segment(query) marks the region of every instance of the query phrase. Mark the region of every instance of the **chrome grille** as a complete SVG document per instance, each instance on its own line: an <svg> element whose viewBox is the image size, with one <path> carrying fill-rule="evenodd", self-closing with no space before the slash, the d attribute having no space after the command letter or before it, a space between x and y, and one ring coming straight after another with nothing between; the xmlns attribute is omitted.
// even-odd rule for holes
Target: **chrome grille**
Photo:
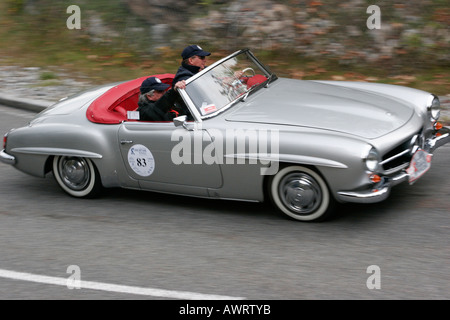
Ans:
<svg viewBox="0 0 450 320"><path fill-rule="evenodd" d="M406 140L401 143L385 154L382 158L381 165L383 169L385 174L389 175L397 172L407 168L415 151L420 147L422 139L420 133L418 133Z"/></svg>

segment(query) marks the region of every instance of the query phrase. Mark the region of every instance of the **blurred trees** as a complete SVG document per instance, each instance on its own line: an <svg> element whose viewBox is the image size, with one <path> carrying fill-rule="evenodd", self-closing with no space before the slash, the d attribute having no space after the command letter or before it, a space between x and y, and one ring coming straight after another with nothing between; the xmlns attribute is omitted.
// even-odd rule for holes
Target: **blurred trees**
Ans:
<svg viewBox="0 0 450 320"><path fill-rule="evenodd" d="M66 48L72 46L76 41L101 46L108 46L115 50L132 56L131 52L142 55L155 55L169 48L179 50L187 44L198 43L216 51L230 51L246 47L261 51L267 51L292 57L319 59L326 59L341 65L375 64L393 68L405 66L424 67L433 66L448 67L450 63L450 6L447 0L399 0L394 2L386 0L376 1L381 10L381 30L367 30L366 21L369 16L365 9L375 1L362 0L333 1L329 0L238 0L231 1L215 0L157 0L2 0L4 12L9 22L13 21L16 25L4 23L8 30L18 31L23 40L38 45L58 41L67 42ZM82 18L81 31L67 31L66 21L69 16L66 12L68 5L77 5L81 8Z"/></svg>

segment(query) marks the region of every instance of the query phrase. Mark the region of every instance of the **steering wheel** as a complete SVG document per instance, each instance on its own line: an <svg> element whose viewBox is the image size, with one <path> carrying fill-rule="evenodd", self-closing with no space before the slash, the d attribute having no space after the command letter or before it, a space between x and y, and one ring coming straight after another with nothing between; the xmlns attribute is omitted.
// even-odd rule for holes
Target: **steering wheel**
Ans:
<svg viewBox="0 0 450 320"><path fill-rule="evenodd" d="M245 75L247 71L251 71L252 75L250 76L255 76L256 74L256 73L253 68L249 67L242 70L242 76L243 76Z"/></svg>

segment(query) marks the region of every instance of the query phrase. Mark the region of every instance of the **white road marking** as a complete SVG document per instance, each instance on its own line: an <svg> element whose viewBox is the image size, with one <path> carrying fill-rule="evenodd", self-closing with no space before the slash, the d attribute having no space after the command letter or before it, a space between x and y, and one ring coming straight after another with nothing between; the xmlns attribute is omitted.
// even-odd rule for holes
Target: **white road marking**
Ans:
<svg viewBox="0 0 450 320"><path fill-rule="evenodd" d="M219 295L195 293L196 292L178 291L174 291L161 289L137 287L104 283L99 282L85 281L80 280L80 289L87 289L128 294L150 296L164 298L187 300L241 300L246 299L241 297L235 297ZM68 278L53 277L0 269L0 278L3 278L17 280L61 286L68 286Z"/></svg>

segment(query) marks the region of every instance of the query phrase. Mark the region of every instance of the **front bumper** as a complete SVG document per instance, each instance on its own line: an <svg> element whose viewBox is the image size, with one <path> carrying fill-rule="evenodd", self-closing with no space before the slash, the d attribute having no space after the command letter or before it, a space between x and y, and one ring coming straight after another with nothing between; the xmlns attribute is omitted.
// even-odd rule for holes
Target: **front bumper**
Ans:
<svg viewBox="0 0 450 320"><path fill-rule="evenodd" d="M425 144L425 151L432 153L438 148L450 142L450 127L443 127L443 128L435 132L431 138L426 139Z"/></svg>
<svg viewBox="0 0 450 320"><path fill-rule="evenodd" d="M343 202L364 203L377 203L386 200L389 196L392 187L403 182L408 181L410 177L406 170L403 170L395 176L384 178L384 182L372 189L360 191L341 191L337 193L337 199ZM426 152L433 153L438 148L450 142L450 127L443 127L443 128L433 133L433 135L425 140L424 148Z"/></svg>
<svg viewBox="0 0 450 320"><path fill-rule="evenodd" d="M0 162L10 165L14 165L16 164L16 160L14 156L10 155L4 150L3 149L0 153Z"/></svg>

